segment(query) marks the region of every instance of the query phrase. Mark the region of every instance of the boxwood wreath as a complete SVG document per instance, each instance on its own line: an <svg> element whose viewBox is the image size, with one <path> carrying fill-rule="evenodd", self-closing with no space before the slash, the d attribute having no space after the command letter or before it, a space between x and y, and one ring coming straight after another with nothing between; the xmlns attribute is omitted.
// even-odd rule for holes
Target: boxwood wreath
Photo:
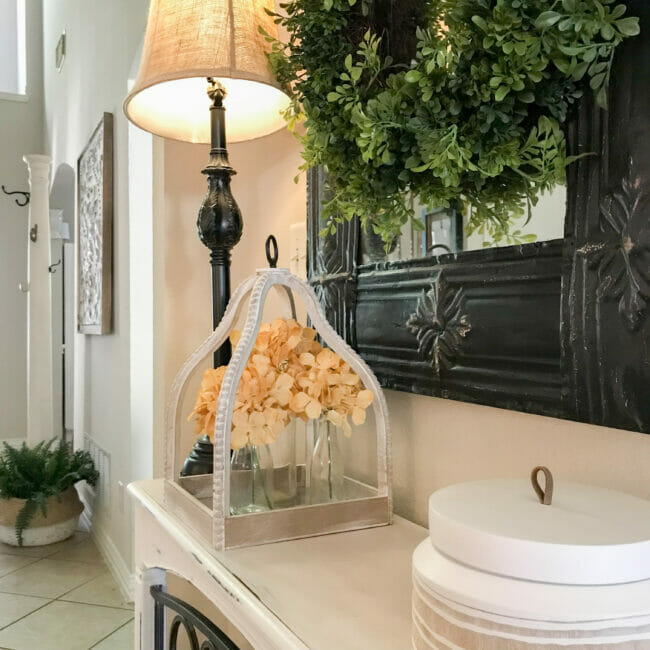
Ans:
<svg viewBox="0 0 650 650"><path fill-rule="evenodd" d="M563 127L569 111L588 83L600 106L605 107L614 49L626 38L639 33L638 18L625 16L626 7L611 0L288 0L274 18L289 33L286 44L267 36L272 45L268 58L274 73L293 99L286 116L291 127L304 120L305 129L298 129L304 149L304 168L323 164L327 170L330 198L322 208L328 223L322 234L336 231L336 224L355 215L381 235L388 248L410 218L417 229L424 228L412 209L412 195L431 208L461 204L469 233L479 231L497 242L514 243L531 240L513 226L530 211L540 192L565 181L565 167L576 158L567 155Z"/></svg>

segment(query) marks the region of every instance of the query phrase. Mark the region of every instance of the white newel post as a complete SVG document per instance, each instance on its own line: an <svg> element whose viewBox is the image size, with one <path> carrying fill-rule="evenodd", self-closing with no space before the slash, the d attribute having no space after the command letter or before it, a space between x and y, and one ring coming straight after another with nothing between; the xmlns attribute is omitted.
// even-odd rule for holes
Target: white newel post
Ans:
<svg viewBox="0 0 650 650"><path fill-rule="evenodd" d="M27 317L27 441L30 446L53 437L52 356L52 325L51 280L48 268L52 262L50 258L50 225L49 202L51 157L43 155L26 155L23 159L28 166L30 190L28 256L28 283L29 287Z"/></svg>

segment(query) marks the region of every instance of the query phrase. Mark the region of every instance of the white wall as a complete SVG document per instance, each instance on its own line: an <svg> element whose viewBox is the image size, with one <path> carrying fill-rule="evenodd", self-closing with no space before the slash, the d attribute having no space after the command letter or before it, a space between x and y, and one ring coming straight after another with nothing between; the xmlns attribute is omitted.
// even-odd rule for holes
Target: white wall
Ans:
<svg viewBox="0 0 650 650"><path fill-rule="evenodd" d="M0 438L24 438L26 426L26 333L27 303L26 294L18 291L18 284L27 282L27 240L28 207L17 207L13 198L0 193L0 321ZM0 183L10 190L28 190L27 168L22 159L24 154L41 152L43 140L41 18L40 0L27 0L26 24L27 44L27 101L13 101L0 96Z"/></svg>
<svg viewBox="0 0 650 650"><path fill-rule="evenodd" d="M118 482L125 484L134 478L131 471L130 358L130 328L128 158L127 122L122 111L122 103L127 91L127 78L135 52L144 32L148 0L83 0L46 0L44 4L43 27L46 133L46 151L54 157L53 176L63 163L75 170L78 157L105 110L114 114L114 125L113 329L111 334L102 336L75 335L77 417L75 421L75 440L78 445L84 433L88 434L110 457L110 493L106 495L94 514L98 533L128 566L131 558L131 524L128 503ZM54 57L56 42L65 28L67 36L66 58L62 73L56 73Z"/></svg>

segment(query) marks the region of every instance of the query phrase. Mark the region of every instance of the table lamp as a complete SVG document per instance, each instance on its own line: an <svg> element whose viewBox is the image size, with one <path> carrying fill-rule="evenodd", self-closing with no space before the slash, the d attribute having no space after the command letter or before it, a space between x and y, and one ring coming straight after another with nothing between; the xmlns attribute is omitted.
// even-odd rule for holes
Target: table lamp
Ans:
<svg viewBox="0 0 650 650"><path fill-rule="evenodd" d="M271 134L285 125L281 112L290 102L272 75L265 55L269 46L259 31L260 25L270 35L277 35L277 26L264 9L275 9L272 0L151 0L141 63L136 81L124 104L124 110L129 120L146 131L168 138L190 142L211 144L209 163L202 172L208 176L208 191L199 211L197 226L200 239L211 252L213 329L220 322L230 297L230 253L241 237L243 225L240 211L230 189L230 178L235 172L229 163L226 145L225 112L228 108L228 137L234 143ZM226 343L214 355L215 366L226 365L230 358L230 346Z"/></svg>

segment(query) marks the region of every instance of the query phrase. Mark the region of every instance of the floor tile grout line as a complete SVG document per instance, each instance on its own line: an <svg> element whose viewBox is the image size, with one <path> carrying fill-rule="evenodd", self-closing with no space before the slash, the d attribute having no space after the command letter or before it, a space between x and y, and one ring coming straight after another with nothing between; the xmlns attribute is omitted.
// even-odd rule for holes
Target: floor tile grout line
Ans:
<svg viewBox="0 0 650 650"><path fill-rule="evenodd" d="M54 599L47 599L47 601L35 609L16 619L7 625L0 627L0 632L15 624L34 613L40 610L54 602ZM21 595L19 594L13 594L16 595Z"/></svg>
<svg viewBox="0 0 650 650"><path fill-rule="evenodd" d="M46 596L41 596L29 594L23 594L16 592L0 590L0 594L6 594L30 597L45 598L52 600L58 600L72 591L85 585L101 575L103 575L100 573L88 579L72 588L57 596L52 597ZM31 563L20 568L26 568L37 563ZM15 572L20 571L20 569L17 569L5 575L10 575ZM109 571L108 567L104 563L104 567L107 573ZM0 579L1 580L6 576L2 575ZM83 563L74 563L78 565ZM67 602L75 602L73 601L64 601ZM40 558L44 560L48 558Z"/></svg>
<svg viewBox="0 0 650 650"><path fill-rule="evenodd" d="M127 621L123 624L119 626L107 635L95 643L89 650L95 648L101 643L106 640L111 636L134 621L134 617L133 617Z"/></svg>
<svg viewBox="0 0 650 650"><path fill-rule="evenodd" d="M7 575L28 567L38 562L45 561L45 560L58 563L61 562L78 565L85 567L92 566L104 566L108 571L108 568L104 562L88 563L90 562L82 562L71 560L67 560L55 559L51 557L45 557L41 558L35 558L33 562L30 562L22 566L12 570L5 574L0 575L0 580ZM11 556L14 557L19 557L17 556Z"/></svg>
<svg viewBox="0 0 650 650"><path fill-rule="evenodd" d="M6 573L4 573L0 575L0 579L4 578L6 576L10 575L15 572L32 565L33 564L34 564L42 559L43 558L35 558L34 561L28 563L17 568L11 570ZM11 556L14 557L20 557L18 556ZM2 593L1 590L0 593ZM2 650L1 647L0 650Z"/></svg>
<svg viewBox="0 0 650 650"><path fill-rule="evenodd" d="M85 585L89 582L103 574L99 574L94 576L59 595L51 597L47 596L28 594L21 593L9 591L1 591L0 589L0 594L4 594L20 596L39 598L46 598L53 601L62 599L62 597L66 595L72 591ZM75 602L73 601L63 601L66 602ZM88 603L80 603L83 604L90 604Z"/></svg>
<svg viewBox="0 0 650 650"><path fill-rule="evenodd" d="M74 560L60 560L54 559L54 562L66 562L70 564L101 567L103 571L90 577L62 594L55 597L35 596L27 594L21 594L9 591L0 591L2 594L41 599L43 603L31 611L21 616L4 626L0 627L1 632L18 623L24 619L56 602L66 603L72 605L84 605L92 607L100 607L118 612L130 613L132 615L124 623L119 625L105 636L97 641L91 648L95 647L126 626L134 620L133 608L107 605L94 603L85 603L81 601L65 600L66 596L77 589L81 588L105 574L110 574L110 570L104 561L96 562L81 562ZM23 569L34 565L43 560L53 559L55 555L67 549L60 549L38 557L7 553L13 557L23 557L31 560L22 566L12 570L0 577L8 576ZM72 549L87 539L93 539L89 536L86 538L78 541L68 547ZM0 646L0 650L13 650L13 649Z"/></svg>
<svg viewBox="0 0 650 650"><path fill-rule="evenodd" d="M110 609L122 611L132 611L134 607L124 607L94 603L79 601L67 600L62 597L59 597L52 600L64 603L79 605L85 605Z"/></svg>
<svg viewBox="0 0 650 650"><path fill-rule="evenodd" d="M93 580L104 574L101 573L94 576L74 587L55 597L56 600L59 600L73 591L77 589L86 585ZM104 565L105 573L109 571L108 567ZM68 602L70 601L65 601Z"/></svg>

